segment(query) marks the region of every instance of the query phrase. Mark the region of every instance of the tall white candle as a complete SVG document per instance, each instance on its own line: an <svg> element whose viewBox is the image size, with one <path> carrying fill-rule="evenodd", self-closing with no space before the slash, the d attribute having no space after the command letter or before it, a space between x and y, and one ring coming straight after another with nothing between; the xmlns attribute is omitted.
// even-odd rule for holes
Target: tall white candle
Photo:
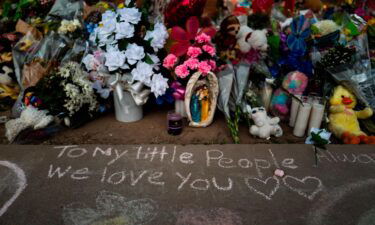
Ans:
<svg viewBox="0 0 375 225"><path fill-rule="evenodd" d="M310 105L312 104L304 103L300 105L298 109L298 113L294 128L293 133L293 134L298 137L302 137L306 134L305 133L308 123L311 110L312 106Z"/></svg>
<svg viewBox="0 0 375 225"><path fill-rule="evenodd" d="M179 114L183 117L187 117L187 114L184 101L182 100L175 100L175 112Z"/></svg>
<svg viewBox="0 0 375 225"><path fill-rule="evenodd" d="M289 126L292 127L294 127L298 111L299 106L300 104L298 100L294 98L292 98L292 102L290 114ZM296 95L297 98L300 99L301 99L301 96L300 95Z"/></svg>
<svg viewBox="0 0 375 225"><path fill-rule="evenodd" d="M308 130L307 131L309 136L309 132L311 131L311 128L320 128L322 121L324 113L324 105L318 103L314 103L312 107L312 110L310 118Z"/></svg>

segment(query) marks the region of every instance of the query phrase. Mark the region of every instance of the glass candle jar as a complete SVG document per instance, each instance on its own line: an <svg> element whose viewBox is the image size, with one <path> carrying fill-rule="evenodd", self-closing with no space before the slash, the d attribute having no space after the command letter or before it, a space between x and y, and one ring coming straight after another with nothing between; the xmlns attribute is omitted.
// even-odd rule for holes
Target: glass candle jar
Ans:
<svg viewBox="0 0 375 225"><path fill-rule="evenodd" d="M178 135L182 133L183 123L183 117L179 114L174 111L169 111L167 117L167 128L168 134L173 135Z"/></svg>

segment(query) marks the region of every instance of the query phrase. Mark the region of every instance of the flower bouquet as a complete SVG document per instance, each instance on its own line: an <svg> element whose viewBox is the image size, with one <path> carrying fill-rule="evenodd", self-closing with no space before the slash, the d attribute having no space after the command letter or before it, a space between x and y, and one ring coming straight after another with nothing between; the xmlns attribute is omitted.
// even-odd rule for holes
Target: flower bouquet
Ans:
<svg viewBox="0 0 375 225"><path fill-rule="evenodd" d="M183 101L185 102L181 105L185 107L187 116L190 122L190 126L199 127L205 127L211 125L216 108L217 97L219 92L217 79L215 74L213 73L216 69L216 50L211 41L211 35L213 36L215 31L211 29L205 31L204 29L199 30L199 21L197 17L192 17L187 20L186 26L186 30L180 27L176 26L172 28L171 37L175 42L171 47L171 53L163 60L163 66L171 71L176 80L183 82L187 78L189 78L186 88L185 96L182 98L176 98L176 106ZM184 111L176 109L178 111Z"/></svg>
<svg viewBox="0 0 375 225"><path fill-rule="evenodd" d="M157 97L163 95L168 87L168 79L163 77L160 72L159 67L160 62L158 54L160 49L162 49L168 37L167 29L163 24L158 22L154 24L149 22L147 13L143 13L135 6L135 1L127 1L128 5L121 4L116 9L104 11L99 26L94 29L90 36L91 47L96 48L103 52L104 67L91 67L90 65L98 65L97 60L93 54L86 55L83 61L89 71L100 71L100 74L105 76L107 81L103 85L110 86L115 89L114 94L116 117L117 119L124 122L129 122L138 120L142 118L142 105L147 102L148 97L151 92Z"/></svg>

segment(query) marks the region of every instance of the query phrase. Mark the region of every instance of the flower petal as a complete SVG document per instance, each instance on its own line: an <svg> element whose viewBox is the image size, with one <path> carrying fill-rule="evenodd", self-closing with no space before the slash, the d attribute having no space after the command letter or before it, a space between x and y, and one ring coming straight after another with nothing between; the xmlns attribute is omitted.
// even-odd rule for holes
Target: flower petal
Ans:
<svg viewBox="0 0 375 225"><path fill-rule="evenodd" d="M186 30L190 36L191 39L194 39L197 33L200 26L200 24L198 18L194 16L195 17L191 17L187 20L186 25Z"/></svg>
<svg viewBox="0 0 375 225"><path fill-rule="evenodd" d="M202 29L199 33L204 33L208 35L212 38L214 37L216 33L216 29L213 27L206 27Z"/></svg>
<svg viewBox="0 0 375 225"><path fill-rule="evenodd" d="M178 57L179 57L185 54L190 46L190 43L187 41L183 42L174 43L171 47L171 53L177 56Z"/></svg>
<svg viewBox="0 0 375 225"><path fill-rule="evenodd" d="M176 26L172 28L171 37L171 39L178 41L188 41L189 39L187 32L185 30L178 26Z"/></svg>

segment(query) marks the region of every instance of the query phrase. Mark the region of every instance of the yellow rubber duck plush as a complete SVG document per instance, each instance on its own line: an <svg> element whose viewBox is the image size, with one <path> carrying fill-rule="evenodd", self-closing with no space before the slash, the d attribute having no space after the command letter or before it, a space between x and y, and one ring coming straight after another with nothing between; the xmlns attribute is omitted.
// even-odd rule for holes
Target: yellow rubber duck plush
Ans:
<svg viewBox="0 0 375 225"><path fill-rule="evenodd" d="M330 99L329 118L330 121L329 126L330 131L337 137L343 140L344 144L358 144L362 142L367 144L374 143L374 137L368 137L360 128L359 124L358 119L366 119L372 116L373 112L371 108L366 108L360 111L355 111L352 109L356 106L357 102L355 95L343 86L339 85L334 89L334 93Z"/></svg>

